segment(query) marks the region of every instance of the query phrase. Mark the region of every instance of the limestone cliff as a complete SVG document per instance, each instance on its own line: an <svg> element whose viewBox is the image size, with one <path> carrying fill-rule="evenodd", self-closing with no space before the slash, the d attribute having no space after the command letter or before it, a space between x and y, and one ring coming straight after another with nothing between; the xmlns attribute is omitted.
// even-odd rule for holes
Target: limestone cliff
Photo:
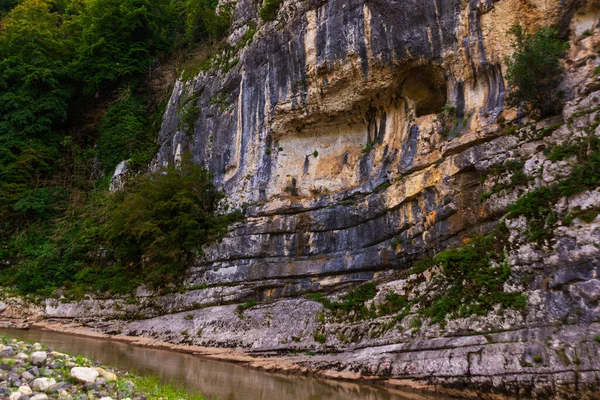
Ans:
<svg viewBox="0 0 600 400"><path fill-rule="evenodd" d="M554 204L557 215L573 215L569 222L551 223L550 233L541 240L531 240L524 217L507 218L507 207L526 193L559 182L572 171L577 159L548 157L553 147L582 138L598 137L600 20L600 2L572 0L328 0L284 1L275 21L264 23L258 19L259 3L241 0L236 5L234 30L228 48L213 60L211 69L176 83L158 140L161 148L155 163L173 163L188 149L196 161L208 167L233 204L246 207L246 219L234 226L222 241L206 248L205 255L191 267L184 291L161 295L139 291L136 301L94 299L71 304L48 299L43 309L44 318L105 319L92 325L105 331L155 337L173 342L241 348L264 355L314 351L316 356L295 356L296 363L315 369L333 370L345 377L376 377L393 384L417 386L427 384L445 390L466 388L520 398L579 397L598 398L594 390L600 382L600 217L583 218L581 212L600 208L600 189L581 191ZM400 318L392 313L344 320L330 314L324 301L304 296L312 292L341 293L363 282L374 281L378 284L372 304L382 305L390 292L410 299L428 298L441 290L438 268L414 271L413 262L492 231L502 219L507 231L506 262L511 271L503 286L504 293L523 293L528 300L525 309L495 309L486 315L466 315L442 323L418 316L418 301ZM562 87L566 104L561 116L537 122L506 106L505 56L512 54L508 31L516 22L532 28L552 25L571 40ZM524 179L510 185L516 162Z"/></svg>

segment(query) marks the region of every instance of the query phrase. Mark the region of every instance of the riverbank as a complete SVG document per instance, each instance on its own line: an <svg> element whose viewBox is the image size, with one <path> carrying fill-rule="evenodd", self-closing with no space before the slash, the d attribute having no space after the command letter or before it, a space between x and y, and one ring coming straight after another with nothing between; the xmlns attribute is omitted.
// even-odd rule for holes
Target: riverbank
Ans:
<svg viewBox="0 0 600 400"><path fill-rule="evenodd" d="M317 368L318 363L306 363L307 359L317 359L311 355L272 356L268 357L253 355L241 350L175 344L144 337L137 337L122 335L112 335L105 333L91 330L79 324L71 322L67 323L39 321L30 323L18 320L4 320L0 322L0 327L7 328L29 329L66 334L78 337L111 341L144 348L158 349L193 355L201 358L232 363L248 368L269 373L303 376L308 376L345 382L352 384L361 384L373 385L387 388L390 392L399 395L404 399L417 400L424 400L431 399L433 394L436 398L454 397L459 398L474 398L503 399L507 397L492 394L486 395L472 391L457 389L445 388L438 386L425 384L421 381L385 379L378 377L371 377L346 371L337 371L333 369Z"/></svg>
<svg viewBox="0 0 600 400"><path fill-rule="evenodd" d="M202 400L202 396L190 393L169 384L162 384L156 377L142 377L127 372L105 367L97 361L91 360L80 355L75 356L56 351L51 347L38 343L29 343L12 338L3 337L0 341L0 398L12 400L47 400L51 399L68 400L98 399L103 400L121 399L138 400L154 399L171 400L181 399Z"/></svg>
<svg viewBox="0 0 600 400"><path fill-rule="evenodd" d="M191 392L202 394L205 399L258 400L284 399L289 400L305 400L317 398L333 400L450 400L450 397L420 392L408 391L353 380L327 379L309 374L279 373L250 368L245 364L212 359L184 352L145 346L136 346L127 342L72 334L65 332L35 329L0 328L0 336L5 336L31 343L36 342L43 343L65 353L82 355L123 371L132 371L141 376L155 376L165 383L170 382Z"/></svg>

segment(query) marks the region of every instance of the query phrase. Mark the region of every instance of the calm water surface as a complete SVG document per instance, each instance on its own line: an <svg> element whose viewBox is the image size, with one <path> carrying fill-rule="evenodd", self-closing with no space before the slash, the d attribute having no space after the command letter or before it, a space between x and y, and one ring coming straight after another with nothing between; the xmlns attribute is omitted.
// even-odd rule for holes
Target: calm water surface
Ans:
<svg viewBox="0 0 600 400"><path fill-rule="evenodd" d="M148 374L157 376L166 382L175 382L183 385L190 391L202 393L206 399L239 400L403 400L448 400L442 396L405 393L373 386L308 377L274 374L250 369L239 365L201 358L196 356L164 350L145 348L108 340L88 338L53 332L34 330L25 331L6 329L0 329L0 334L26 341L43 343L56 350L99 360L103 364L124 370L135 371L140 375Z"/></svg>

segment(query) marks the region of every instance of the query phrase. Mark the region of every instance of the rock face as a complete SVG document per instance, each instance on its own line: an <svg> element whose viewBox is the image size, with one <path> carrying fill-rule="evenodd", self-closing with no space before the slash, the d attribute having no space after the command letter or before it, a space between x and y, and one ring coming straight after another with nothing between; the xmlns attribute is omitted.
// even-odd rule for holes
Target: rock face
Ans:
<svg viewBox="0 0 600 400"><path fill-rule="evenodd" d="M600 383L600 217L600 188L580 191L553 204L552 213L566 218L549 224L547 237L533 241L523 217L506 218L507 206L526 193L561 182L577 166L577 158L549 156L562 143L599 137L600 81L598 75L600 40L600 5L597 1L493 0L330 0L284 1L276 21L265 23L258 20L258 4L250 0L238 1L229 50L213 58L212 69L175 85L158 141L162 145L155 164L175 163L185 150L214 174L217 185L225 190L234 206L247 205L246 219L232 228L222 242L211 245L189 270L184 291L160 295L139 289L134 302L119 299L90 299L78 302L46 300L43 317L83 320L103 331L153 337L171 342L242 348L263 355L315 352L316 356L295 356L303 366L384 379L390 384L425 385L449 391L465 388L518 398L598 398L594 388ZM313 292L342 292L365 281L377 281L376 295L366 307L380 307L390 293L412 300L434 296L439 290L439 269L412 271L413 261L456 246L479 234L486 235L502 220L509 239L503 252L511 273L502 286L505 293L521 293L528 299L525 309L495 309L485 315L469 315L440 322L420 317L418 300L406 314L339 320L320 303L303 295ZM512 53L508 31L517 22L529 27L554 26L570 41L564 81L565 105L562 115L536 122L507 106L504 57ZM24 307L18 300L5 299L3 314L16 316Z"/></svg>

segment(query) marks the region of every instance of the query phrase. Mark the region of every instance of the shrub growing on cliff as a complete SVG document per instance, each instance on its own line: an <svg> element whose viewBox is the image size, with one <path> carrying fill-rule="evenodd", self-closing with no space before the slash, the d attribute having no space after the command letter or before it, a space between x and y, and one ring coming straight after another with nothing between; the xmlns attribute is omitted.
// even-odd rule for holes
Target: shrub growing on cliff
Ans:
<svg viewBox="0 0 600 400"><path fill-rule="evenodd" d="M522 103L531 111L538 113L540 117L551 115L560 109L560 94L557 89L563 70L560 60L568 48L568 43L558 38L556 31L546 28L542 28L533 34L528 33L521 25L515 25L510 32L514 38L512 44L515 51L512 56L506 58L507 69L507 79L512 88L512 93L509 98L509 104L518 105Z"/></svg>
<svg viewBox="0 0 600 400"><path fill-rule="evenodd" d="M424 260L420 262L426 267L436 265L441 267L441 272L436 278L440 286L433 295L420 298L419 303L423 306L419 313L431 318L434 323L444 323L446 318L461 317L466 317L470 315L486 315L498 304L506 308L523 308L526 304L526 298L521 294L504 292L504 284L510 276L511 268L504 260L502 234L498 230L495 235L474 238L472 241L454 249L448 249L440 253L433 260Z"/></svg>
<svg viewBox="0 0 600 400"><path fill-rule="evenodd" d="M180 277L194 255L201 252L202 245L224 233L229 223L240 215L236 214L221 215L216 212L224 196L211 182L212 175L194 162L186 155L178 166L170 166L159 170L147 176L140 177L132 186L122 193L118 193L119 198L114 209L109 212L105 237L112 254L120 264L143 275L145 281L156 287L175 281Z"/></svg>
<svg viewBox="0 0 600 400"><path fill-rule="evenodd" d="M276 19L279 8L283 0L265 0L264 4L260 10L260 18L265 21L271 21Z"/></svg>

